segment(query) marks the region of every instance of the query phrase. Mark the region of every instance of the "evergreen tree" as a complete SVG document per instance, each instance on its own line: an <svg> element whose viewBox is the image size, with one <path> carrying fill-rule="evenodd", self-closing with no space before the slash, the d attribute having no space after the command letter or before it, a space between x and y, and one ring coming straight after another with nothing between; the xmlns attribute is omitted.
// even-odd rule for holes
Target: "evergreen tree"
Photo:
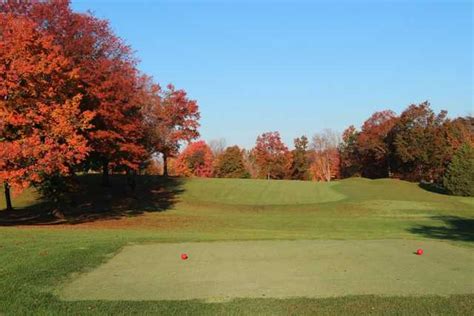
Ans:
<svg viewBox="0 0 474 316"><path fill-rule="evenodd" d="M448 192L453 195L468 196L474 196L474 149L470 144L465 144L456 152L448 168L443 180L444 186Z"/></svg>
<svg viewBox="0 0 474 316"><path fill-rule="evenodd" d="M307 153L308 145L308 138L304 135L299 138L294 139L294 144L295 148L292 152L293 160L291 170L291 178L297 180L308 180L309 178L308 169L309 171L308 151Z"/></svg>

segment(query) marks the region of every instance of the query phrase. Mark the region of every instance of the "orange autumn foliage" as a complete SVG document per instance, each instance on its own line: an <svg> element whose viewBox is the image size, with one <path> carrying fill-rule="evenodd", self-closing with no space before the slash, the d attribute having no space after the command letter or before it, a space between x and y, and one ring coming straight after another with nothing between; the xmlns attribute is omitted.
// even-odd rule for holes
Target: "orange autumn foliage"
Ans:
<svg viewBox="0 0 474 316"><path fill-rule="evenodd" d="M332 149L327 149L321 152L312 152L312 162L310 165L310 173L312 180L317 181L329 181L340 178L340 158L339 151L335 148L330 148Z"/></svg>
<svg viewBox="0 0 474 316"><path fill-rule="evenodd" d="M18 191L32 184L40 182L42 177L53 174L66 174L70 172L70 167L84 159L90 150L83 133L92 126L93 112L80 110L81 94L71 94L67 87L76 84L78 71L71 59L67 57L49 34L40 30L37 24L29 19L8 14L0 14L1 41L0 45L0 181L7 182Z"/></svg>
<svg viewBox="0 0 474 316"><path fill-rule="evenodd" d="M202 177L211 177L213 174L213 155L211 150L209 146L203 141L199 141L190 143L178 157L176 160L175 169L176 174L180 176L193 177L191 176Z"/></svg>
<svg viewBox="0 0 474 316"><path fill-rule="evenodd" d="M92 124L92 128L85 135L91 148L91 159L112 166L125 166L136 170L139 164L144 158L145 150L141 143L142 135L140 110L143 100L140 99L140 76L136 68L136 60L133 56L131 48L112 32L108 21L99 19L88 13L77 13L72 11L69 1L8 1L0 4L1 11L11 13L18 17L29 19L34 22L39 30L49 35L75 69L76 82L67 87L69 95L74 95L79 93L83 96L79 104L80 111L93 111L95 115Z"/></svg>

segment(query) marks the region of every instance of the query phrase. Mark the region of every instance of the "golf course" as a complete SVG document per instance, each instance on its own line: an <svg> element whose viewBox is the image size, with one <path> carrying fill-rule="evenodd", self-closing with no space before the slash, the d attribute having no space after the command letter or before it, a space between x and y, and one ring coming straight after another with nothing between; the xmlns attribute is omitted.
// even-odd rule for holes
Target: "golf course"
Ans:
<svg viewBox="0 0 474 316"><path fill-rule="evenodd" d="M469 315L474 307L474 198L443 195L423 189L417 184L400 180L351 178L328 183L303 181L181 178L165 178L158 176L139 176L135 193L128 192L125 176L112 175L110 187L100 186L99 175L80 175L79 180L83 189L73 197L75 208L61 218L53 217L31 188L14 197L16 210L0 212L0 311L4 314L68 314L265 314L269 315L340 314L396 314L417 315L436 314ZM416 255L417 249L423 249L423 255ZM0 199L0 209L6 202Z"/></svg>
<svg viewBox="0 0 474 316"><path fill-rule="evenodd" d="M282 1L212 0L182 1L0 0L0 316L7 315L362 315L474 315L474 224L473 5L472 1Z"/></svg>

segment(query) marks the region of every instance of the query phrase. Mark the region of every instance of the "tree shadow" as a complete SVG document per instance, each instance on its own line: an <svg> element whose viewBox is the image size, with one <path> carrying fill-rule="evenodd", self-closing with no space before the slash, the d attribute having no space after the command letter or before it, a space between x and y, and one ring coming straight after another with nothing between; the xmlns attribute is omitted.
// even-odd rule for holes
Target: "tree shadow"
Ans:
<svg viewBox="0 0 474 316"><path fill-rule="evenodd" d="M79 184L77 192L70 195L71 204L63 210L63 218L59 218L51 212L51 207L47 202L40 200L30 206L9 211L0 211L0 226L37 225L79 224L103 220L118 219L140 215L149 212L162 212L171 208L179 199L179 195L184 191L182 187L183 181L177 178L166 178L158 176L137 176L136 187L133 192L127 184L126 175L113 175L110 179L111 185L107 187L101 186L101 175L88 175L78 176Z"/></svg>
<svg viewBox="0 0 474 316"><path fill-rule="evenodd" d="M426 182L422 181L417 185L421 188L427 191L435 193L447 195L448 193L444 187L442 185L435 183Z"/></svg>
<svg viewBox="0 0 474 316"><path fill-rule="evenodd" d="M448 240L459 241L474 242L474 218L466 218L454 216L434 216L433 219L441 221L445 224L441 226L437 226L421 225L408 229L409 232L423 236L428 238Z"/></svg>

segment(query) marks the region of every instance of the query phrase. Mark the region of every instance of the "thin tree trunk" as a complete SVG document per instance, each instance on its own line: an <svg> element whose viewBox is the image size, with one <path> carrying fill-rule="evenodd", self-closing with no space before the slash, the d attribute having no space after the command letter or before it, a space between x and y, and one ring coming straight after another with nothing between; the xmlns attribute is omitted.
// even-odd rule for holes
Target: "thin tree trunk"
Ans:
<svg viewBox="0 0 474 316"><path fill-rule="evenodd" d="M13 209L11 200L10 185L9 186L8 182L4 182L4 189L6 205L6 210L9 211Z"/></svg>
<svg viewBox="0 0 474 316"><path fill-rule="evenodd" d="M163 175L164 177L168 177L168 157L166 153L163 153Z"/></svg>
<svg viewBox="0 0 474 316"><path fill-rule="evenodd" d="M103 165L102 184L104 186L110 186L109 175L109 163L107 159L104 159L103 161Z"/></svg>
<svg viewBox="0 0 474 316"><path fill-rule="evenodd" d="M136 179L135 174L136 176L135 170L128 168L127 171L127 182L132 192L135 192L136 184Z"/></svg>

